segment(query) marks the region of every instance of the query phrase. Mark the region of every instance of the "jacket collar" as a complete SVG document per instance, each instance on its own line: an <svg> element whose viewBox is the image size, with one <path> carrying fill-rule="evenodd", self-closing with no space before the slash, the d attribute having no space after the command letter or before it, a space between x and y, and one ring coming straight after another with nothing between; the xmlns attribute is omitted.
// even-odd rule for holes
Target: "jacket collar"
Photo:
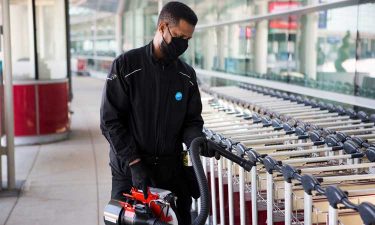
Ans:
<svg viewBox="0 0 375 225"><path fill-rule="evenodd" d="M151 62L152 64L161 66L165 66L166 68L170 66L171 65L175 65L177 64L177 60L180 60L178 59L173 61L172 63L163 61L164 60L157 59L154 54L154 50L153 41L151 41L146 47L147 56Z"/></svg>

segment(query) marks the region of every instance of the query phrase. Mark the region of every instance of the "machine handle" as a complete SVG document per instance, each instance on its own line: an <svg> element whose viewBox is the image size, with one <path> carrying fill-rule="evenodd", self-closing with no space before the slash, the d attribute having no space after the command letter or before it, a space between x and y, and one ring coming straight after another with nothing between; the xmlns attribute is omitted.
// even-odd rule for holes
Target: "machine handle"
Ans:
<svg viewBox="0 0 375 225"><path fill-rule="evenodd" d="M242 167L247 171L250 171L254 164L251 162L227 150L226 149L225 147L217 143L212 141L215 144L211 145L215 148L213 150L217 151L220 155L232 161ZM207 140L210 141L212 140Z"/></svg>

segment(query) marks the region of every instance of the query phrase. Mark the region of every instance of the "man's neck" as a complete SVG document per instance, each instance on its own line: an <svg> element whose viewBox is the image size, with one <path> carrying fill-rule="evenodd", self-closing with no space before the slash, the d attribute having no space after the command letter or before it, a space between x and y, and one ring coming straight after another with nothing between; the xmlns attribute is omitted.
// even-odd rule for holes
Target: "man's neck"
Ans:
<svg viewBox="0 0 375 225"><path fill-rule="evenodd" d="M153 41L153 53L154 57L158 60L162 59L162 53L160 49L160 43L157 42L156 38L154 38Z"/></svg>

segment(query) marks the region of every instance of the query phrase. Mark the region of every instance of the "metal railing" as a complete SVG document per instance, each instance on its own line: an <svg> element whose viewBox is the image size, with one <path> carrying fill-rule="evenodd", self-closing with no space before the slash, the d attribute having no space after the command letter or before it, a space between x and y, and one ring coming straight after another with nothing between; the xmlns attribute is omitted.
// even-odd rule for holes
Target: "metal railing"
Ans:
<svg viewBox="0 0 375 225"><path fill-rule="evenodd" d="M211 182L212 208L210 224L318 224L327 218L330 224L347 224L346 219L358 218L357 210L364 224L369 224L374 221L375 199L364 199L371 202L364 202L362 195L369 196L375 195L375 189L370 187L375 181L375 176L370 169L375 167L375 147L369 144L375 140L375 132L367 127L374 127L375 115L369 116L363 112L357 112L337 106L329 105L253 86L241 86L251 90L227 87L207 91L219 97L215 101L205 102L203 113L206 137L227 147L226 149L244 158L254 165L249 173L225 158L218 161L204 159L203 163L207 165L206 170ZM339 127L339 132L329 129ZM345 193L340 189L347 189L349 194Z"/></svg>

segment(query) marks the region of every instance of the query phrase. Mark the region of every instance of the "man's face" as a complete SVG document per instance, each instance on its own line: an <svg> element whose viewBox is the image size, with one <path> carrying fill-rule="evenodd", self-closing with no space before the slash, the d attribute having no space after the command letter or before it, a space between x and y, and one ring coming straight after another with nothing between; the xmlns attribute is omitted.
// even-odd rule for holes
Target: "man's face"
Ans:
<svg viewBox="0 0 375 225"><path fill-rule="evenodd" d="M165 41L169 44L171 42L172 38L173 37L182 38L187 40L191 39L194 32L195 26L192 25L185 21L186 20L181 19L177 25L169 24L163 22L160 24L160 28ZM169 32L168 30L169 27Z"/></svg>

